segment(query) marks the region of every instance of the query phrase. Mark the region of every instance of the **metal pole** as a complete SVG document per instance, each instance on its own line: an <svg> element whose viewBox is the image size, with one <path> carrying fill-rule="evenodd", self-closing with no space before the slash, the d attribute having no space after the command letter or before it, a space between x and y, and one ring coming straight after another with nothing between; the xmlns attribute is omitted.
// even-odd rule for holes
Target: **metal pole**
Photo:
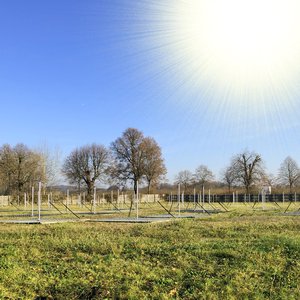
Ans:
<svg viewBox="0 0 300 300"><path fill-rule="evenodd" d="M39 182L38 197L38 220L40 223L41 217L41 182Z"/></svg>
<svg viewBox="0 0 300 300"><path fill-rule="evenodd" d="M139 214L138 209L139 193L139 187L138 182L137 180L137 184L136 199L136 217L138 220L138 212Z"/></svg>
<svg viewBox="0 0 300 300"><path fill-rule="evenodd" d="M33 218L34 214L34 186L32 186L32 201L31 205L32 211L31 215Z"/></svg>
<svg viewBox="0 0 300 300"><path fill-rule="evenodd" d="M94 187L94 191L93 202L93 212L95 215L96 211L96 187Z"/></svg>
<svg viewBox="0 0 300 300"><path fill-rule="evenodd" d="M181 213L181 210L180 207L181 209L180 204L180 184L178 184L178 203L179 217Z"/></svg>

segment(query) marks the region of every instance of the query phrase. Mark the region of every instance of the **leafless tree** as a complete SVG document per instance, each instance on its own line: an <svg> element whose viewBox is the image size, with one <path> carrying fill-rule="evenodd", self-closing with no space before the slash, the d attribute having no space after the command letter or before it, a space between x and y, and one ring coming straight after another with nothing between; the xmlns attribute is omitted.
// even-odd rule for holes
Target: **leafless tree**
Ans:
<svg viewBox="0 0 300 300"><path fill-rule="evenodd" d="M234 156L231 162L231 168L233 169L236 176L236 180L242 184L245 189L246 193L249 193L251 187L255 184L259 182L264 175L264 171L263 162L260 155L254 152L245 151L241 153Z"/></svg>
<svg viewBox="0 0 300 300"><path fill-rule="evenodd" d="M137 182L141 180L144 174L144 164L145 154L143 150L142 144L144 139L143 133L138 130L134 128L128 128L123 132L122 136L116 139L111 145L111 149L115 160L114 165L112 169L112 176L118 178L119 181L127 182L129 180L133 181L135 194L137 191Z"/></svg>
<svg viewBox="0 0 300 300"><path fill-rule="evenodd" d="M300 176L300 170L296 161L289 156L281 163L281 165L279 169L279 180L281 184L288 185L290 193L291 193L294 186L299 182Z"/></svg>
<svg viewBox="0 0 300 300"><path fill-rule="evenodd" d="M143 142L142 143L142 148L143 148L145 152L144 167L144 175L146 179L147 184L148 194L150 193L150 189L152 185L155 185L159 183L163 178L163 177L167 172L162 156L161 149L157 143L153 138L144 138Z"/></svg>
<svg viewBox="0 0 300 300"><path fill-rule="evenodd" d="M182 185L184 187L184 191L186 191L189 186L193 183L194 177L192 173L188 170L183 170L178 173L175 178L175 183L178 184Z"/></svg>
<svg viewBox="0 0 300 300"><path fill-rule="evenodd" d="M40 155L41 159L41 167L43 171L43 182L45 187L53 185L58 184L59 179L61 179L61 171L60 173L61 165L61 153L59 149L57 148L53 149L48 146L47 144L44 144L37 148L36 152Z"/></svg>
<svg viewBox="0 0 300 300"><path fill-rule="evenodd" d="M214 176L211 170L205 165L200 165L196 170L194 176L195 182L200 184L201 185L201 189L203 188L205 184L206 184L214 179Z"/></svg>
<svg viewBox="0 0 300 300"><path fill-rule="evenodd" d="M23 144L17 144L14 148L9 145L3 145L0 149L0 172L2 176L5 187L5 193L17 192L19 196L19 194L35 182L41 180L42 172L41 167L41 158L38 153L31 150Z"/></svg>
<svg viewBox="0 0 300 300"><path fill-rule="evenodd" d="M10 194L12 190L14 178L15 169L14 165L15 165L14 161L14 157L13 150L11 146L7 144L6 144L1 147L0 152L0 171L2 190L3 190L5 194Z"/></svg>
<svg viewBox="0 0 300 300"><path fill-rule="evenodd" d="M228 166L228 167L224 169L221 173L221 178L224 183L226 183L226 184L228 188L228 192L230 193L232 187L237 180L237 175L233 167L232 166Z"/></svg>
<svg viewBox="0 0 300 300"><path fill-rule="evenodd" d="M88 200L91 200L92 192L94 188L96 181L102 179L105 174L108 167L109 159L109 153L107 149L101 145L94 144L88 145L76 149L66 158L62 168L62 172L71 182L76 183L82 182L86 185L87 191L87 196Z"/></svg>

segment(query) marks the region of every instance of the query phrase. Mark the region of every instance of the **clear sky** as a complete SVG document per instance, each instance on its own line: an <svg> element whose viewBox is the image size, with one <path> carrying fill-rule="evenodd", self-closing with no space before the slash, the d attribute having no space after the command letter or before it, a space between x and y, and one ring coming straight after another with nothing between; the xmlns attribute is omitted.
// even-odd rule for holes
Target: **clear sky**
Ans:
<svg viewBox="0 0 300 300"><path fill-rule="evenodd" d="M290 155L300 163L300 138L299 89L300 70L298 40L293 40L300 28L290 23L292 41L278 40L272 37L287 36L276 24L285 24L284 15L277 15L284 2L276 1L278 8L269 20L264 14L260 21L273 25L267 28L257 27L253 33L250 18L246 24L237 24L247 17L240 14L235 23L227 24L233 17L217 15L225 24L197 22L189 20L200 18L202 12L216 11L221 2L214 0L212 7L197 7L201 14L190 17L195 1L123 0L55 0L48 1L32 0L11 0L1 2L0 19L0 93L1 109L0 124L1 128L0 143L14 144L21 142L33 148L45 143L52 147L59 147L65 157L76 147L95 142L109 146L127 127L135 127L156 140L161 145L168 172L168 178L172 182L176 173L185 169L193 171L201 164L205 164L218 175L220 170L227 165L233 155L245 149L253 150L261 154L269 171L275 173L286 156ZM257 49L256 44L260 44L259 55L251 56ZM285 49L278 48L279 42L286 45ZM242 26L243 32L231 33ZM224 33L219 30L228 24ZM264 35L254 39L263 30Z"/></svg>

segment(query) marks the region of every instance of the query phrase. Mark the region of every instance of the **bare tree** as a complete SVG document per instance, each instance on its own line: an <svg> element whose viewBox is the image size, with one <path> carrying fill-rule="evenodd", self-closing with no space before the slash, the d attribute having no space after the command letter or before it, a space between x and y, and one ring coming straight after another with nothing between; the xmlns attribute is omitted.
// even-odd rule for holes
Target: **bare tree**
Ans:
<svg viewBox="0 0 300 300"><path fill-rule="evenodd" d="M145 175L144 168L144 163L146 154L145 149L143 145L144 139L143 133L138 130L134 128L128 128L123 132L122 136L118 138L111 144L111 148L114 159L114 164L111 169L111 176L118 179L120 181L127 182L128 180L133 181L135 194L137 191L137 182L142 180L143 176Z"/></svg>
<svg viewBox="0 0 300 300"><path fill-rule="evenodd" d="M61 166L61 153L59 149L58 148L52 149L46 144L41 145L36 151L40 156L41 158L41 167L43 171L43 182L45 186L49 186L57 184L61 176L60 170Z"/></svg>
<svg viewBox="0 0 300 300"><path fill-rule="evenodd" d="M159 183L163 178L163 177L167 172L162 156L161 149L157 143L153 138L145 138L142 144L142 148L143 147L145 152L144 169L144 175L146 179L148 187L147 186L148 191L148 195L150 193L150 189L152 185L155 185Z"/></svg>
<svg viewBox="0 0 300 300"><path fill-rule="evenodd" d="M96 181L102 179L105 174L108 167L109 158L109 154L107 149L101 145L94 144L88 145L75 149L66 159L64 163L62 168L62 172L70 181L74 183L83 182L86 186L87 190L87 194L88 200L91 200L92 192L94 188Z"/></svg>
<svg viewBox="0 0 300 300"><path fill-rule="evenodd" d="M279 169L279 180L281 184L288 185L290 193L291 193L294 186L299 182L300 174L300 170L296 161L289 156L281 163L281 165Z"/></svg>
<svg viewBox="0 0 300 300"><path fill-rule="evenodd" d="M193 183L193 179L194 179L192 172L191 172L188 170L183 170L178 173L175 178L175 183L178 184L182 185L184 187L184 191L186 191L189 186Z"/></svg>
<svg viewBox="0 0 300 300"><path fill-rule="evenodd" d="M3 190L5 194L10 194L12 190L13 186L13 183L14 179L13 179L15 171L14 162L14 158L13 149L10 145L6 144L1 147L0 152L0 171L2 190Z"/></svg>
<svg viewBox="0 0 300 300"><path fill-rule="evenodd" d="M6 193L10 193L15 191L19 194L35 182L40 180L42 175L41 164L41 158L38 153L31 150L23 144L18 144L14 147L7 145L2 146L0 150L0 172L4 180L5 190Z"/></svg>
<svg viewBox="0 0 300 300"><path fill-rule="evenodd" d="M233 185L236 181L237 179L237 175L233 167L234 166L229 166L223 170L221 174L222 180L226 184L228 188L228 192L230 193Z"/></svg>
<svg viewBox="0 0 300 300"><path fill-rule="evenodd" d="M260 155L254 152L245 151L241 153L234 156L231 162L231 168L233 169L236 176L236 180L244 186L246 193L249 193L251 187L255 184L259 182L264 175L263 163Z"/></svg>
<svg viewBox="0 0 300 300"><path fill-rule="evenodd" d="M214 179L214 176L211 170L205 165L200 165L196 170L194 176L196 183L198 183L201 185L201 189L203 188L205 184L206 184Z"/></svg>

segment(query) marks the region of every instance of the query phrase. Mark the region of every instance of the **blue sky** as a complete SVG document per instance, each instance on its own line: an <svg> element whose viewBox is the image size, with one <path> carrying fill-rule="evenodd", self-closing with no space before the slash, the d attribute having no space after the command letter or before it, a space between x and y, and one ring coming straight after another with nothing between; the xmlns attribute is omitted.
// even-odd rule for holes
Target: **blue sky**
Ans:
<svg viewBox="0 0 300 300"><path fill-rule="evenodd" d="M149 15L147 11L155 1L99 0L54 0L50 1L28 0L12 0L2 2L0 13L0 91L1 111L0 124L1 128L0 143L14 144L21 142L33 148L45 143L52 147L59 147L65 157L75 147L94 142L109 146L127 127L135 127L152 137L161 145L167 168L169 181L173 181L175 174L184 169L194 170L201 164L207 164L218 176L220 170L228 164L231 156L247 148L261 153L270 172L275 172L288 154L300 162L298 111L290 106L282 115L268 112L255 117L245 117L246 107L241 114L230 102L225 102L226 108L211 104L220 93L208 92L205 80L199 85L190 75L180 76L181 71L169 58L176 54L176 47L166 48L161 37L164 28L160 27L159 14L155 14L155 10ZM168 10L166 6L159 10Z"/></svg>

